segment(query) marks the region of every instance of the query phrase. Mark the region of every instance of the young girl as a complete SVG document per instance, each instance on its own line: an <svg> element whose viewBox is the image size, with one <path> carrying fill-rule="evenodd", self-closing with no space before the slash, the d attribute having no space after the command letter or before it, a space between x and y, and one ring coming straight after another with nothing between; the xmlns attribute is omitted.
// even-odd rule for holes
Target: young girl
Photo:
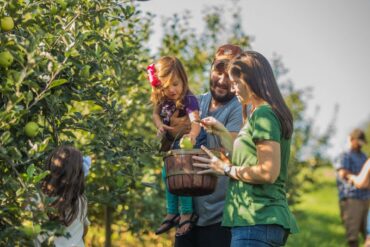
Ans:
<svg viewBox="0 0 370 247"><path fill-rule="evenodd" d="M182 64L176 57L166 56L161 58L154 64L148 66L149 81L150 81L152 88L151 100L154 106L153 113L153 120L158 130L157 134L162 136L162 151L167 151L169 147L178 148L178 143L180 138L186 136L190 138L193 146L200 131L199 118L199 106L196 98L191 92L188 87L188 79ZM196 217L193 213L192 202L192 198L173 195L166 189L166 200L167 215L160 227L156 230L156 234L160 234L167 231L179 223L176 235L180 236L189 232L193 225ZM171 126L170 117L177 113L177 117L187 117L190 119L188 126L181 126L180 130L176 130ZM166 176L164 166L162 172L164 180ZM164 146L163 143L173 143L173 145ZM178 213L179 200L180 202L180 217Z"/></svg>
<svg viewBox="0 0 370 247"><path fill-rule="evenodd" d="M87 217L87 200L84 194L84 178L83 157L80 151L70 146L62 146L55 149L48 158L46 164L46 170L50 170L50 174L42 181L41 187L44 194L55 199L51 206L55 208L55 213L49 216L51 220L57 221L66 226L66 232L71 236L68 238L63 236L55 238L54 243L56 247L63 246L84 246L83 237L87 232L87 228L89 224ZM42 235L37 238L40 243L44 240Z"/></svg>

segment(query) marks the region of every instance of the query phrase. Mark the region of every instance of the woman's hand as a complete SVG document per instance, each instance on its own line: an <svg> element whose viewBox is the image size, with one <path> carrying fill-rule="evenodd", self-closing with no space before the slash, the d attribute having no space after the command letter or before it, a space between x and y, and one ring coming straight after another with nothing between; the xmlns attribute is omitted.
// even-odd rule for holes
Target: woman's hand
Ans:
<svg viewBox="0 0 370 247"><path fill-rule="evenodd" d="M207 133L214 134L219 136L223 133L228 132L228 131L224 125L213 117L207 117L201 120L201 125L203 126Z"/></svg>
<svg viewBox="0 0 370 247"><path fill-rule="evenodd" d="M211 151L204 146L202 144L201 149L206 152L209 157L210 158L206 158L197 156L193 156L192 158L197 161L199 161L202 163L193 163L193 166L201 168L205 168L207 170L200 171L196 173L198 174L209 174L224 175L224 169L226 166L230 166L230 162L228 162L227 158L224 156L227 159L220 160L222 159L217 158Z"/></svg>

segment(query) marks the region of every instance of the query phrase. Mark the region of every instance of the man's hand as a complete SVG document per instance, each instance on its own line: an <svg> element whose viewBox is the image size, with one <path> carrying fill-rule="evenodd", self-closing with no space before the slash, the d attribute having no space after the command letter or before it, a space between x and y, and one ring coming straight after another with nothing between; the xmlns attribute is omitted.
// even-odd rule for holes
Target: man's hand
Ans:
<svg viewBox="0 0 370 247"><path fill-rule="evenodd" d="M348 181L349 178L347 177L352 174L351 172L345 169L339 169L338 172L339 177L344 180L347 181Z"/></svg>

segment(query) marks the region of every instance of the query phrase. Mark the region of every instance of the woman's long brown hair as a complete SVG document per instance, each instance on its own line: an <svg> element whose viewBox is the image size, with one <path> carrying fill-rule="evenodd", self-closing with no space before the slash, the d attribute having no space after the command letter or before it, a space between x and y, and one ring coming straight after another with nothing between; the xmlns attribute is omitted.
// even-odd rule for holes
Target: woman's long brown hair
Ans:
<svg viewBox="0 0 370 247"><path fill-rule="evenodd" d="M81 152L70 146L62 146L55 149L48 158L46 164L46 170L50 170L50 174L46 176L42 183L42 190L48 197L57 197L51 206L57 210L57 215L50 215L51 219L58 220L68 227L76 218L79 212L79 207L83 210L84 206L80 207L79 203L86 203L86 202L83 196L84 190L84 175L82 167L83 159ZM82 211L81 216L84 214Z"/></svg>
<svg viewBox="0 0 370 247"><path fill-rule="evenodd" d="M266 101L270 105L280 121L283 137L287 139L291 138L293 131L293 117L283 98L276 81L271 67L267 59L259 53L254 51L247 51L233 59L229 67L229 74L233 77L240 78L244 83L248 84L256 96Z"/></svg>

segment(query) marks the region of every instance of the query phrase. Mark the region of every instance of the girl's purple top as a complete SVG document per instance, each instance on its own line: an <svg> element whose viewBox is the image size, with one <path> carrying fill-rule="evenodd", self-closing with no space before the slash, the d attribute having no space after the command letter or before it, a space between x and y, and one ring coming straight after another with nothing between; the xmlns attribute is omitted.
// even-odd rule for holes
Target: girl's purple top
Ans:
<svg viewBox="0 0 370 247"><path fill-rule="evenodd" d="M188 91L184 97L183 102L182 100L183 108L179 110L179 117L185 116L185 115L189 114L194 111L199 111L199 105L196 97L192 94L190 90L188 90ZM174 101L170 100L165 100L160 106L160 117L161 117L164 124L169 125L170 125L170 119L173 114L176 110L176 105Z"/></svg>

